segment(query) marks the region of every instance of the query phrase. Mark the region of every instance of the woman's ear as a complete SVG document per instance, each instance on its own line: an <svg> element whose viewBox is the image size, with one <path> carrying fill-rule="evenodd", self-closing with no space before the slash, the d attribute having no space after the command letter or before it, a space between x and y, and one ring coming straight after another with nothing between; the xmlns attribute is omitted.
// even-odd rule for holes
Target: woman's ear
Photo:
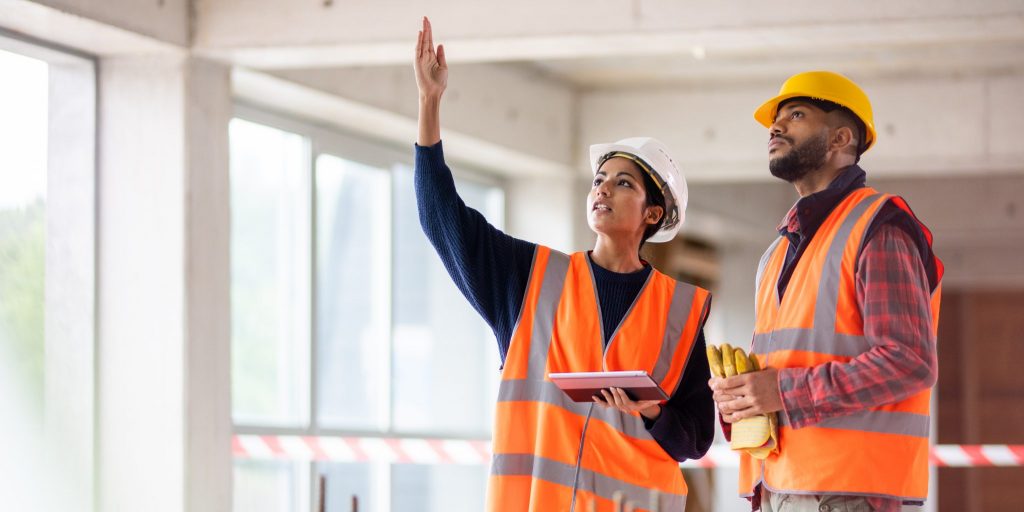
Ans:
<svg viewBox="0 0 1024 512"><path fill-rule="evenodd" d="M647 206L645 209L645 223L651 225L657 224L661 220L664 213L664 208L660 206Z"/></svg>

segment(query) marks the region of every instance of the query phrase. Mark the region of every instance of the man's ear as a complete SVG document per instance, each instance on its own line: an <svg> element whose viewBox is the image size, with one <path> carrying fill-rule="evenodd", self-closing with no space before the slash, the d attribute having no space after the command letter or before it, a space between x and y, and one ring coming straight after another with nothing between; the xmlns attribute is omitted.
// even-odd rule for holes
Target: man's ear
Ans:
<svg viewBox="0 0 1024 512"><path fill-rule="evenodd" d="M847 126L841 126L836 128L831 140L831 147L834 149L841 149L848 145L856 144L855 137L851 128Z"/></svg>

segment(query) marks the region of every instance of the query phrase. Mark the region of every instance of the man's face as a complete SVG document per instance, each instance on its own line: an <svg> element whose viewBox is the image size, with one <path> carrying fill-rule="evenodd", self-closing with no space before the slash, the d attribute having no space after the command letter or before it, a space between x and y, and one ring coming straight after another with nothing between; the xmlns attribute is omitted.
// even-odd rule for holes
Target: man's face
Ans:
<svg viewBox="0 0 1024 512"><path fill-rule="evenodd" d="M818 108L804 102L797 100L785 103L778 111L775 121L769 130L769 168L772 175L789 182L798 181L810 172L823 166L827 160L829 127L826 121L826 113Z"/></svg>

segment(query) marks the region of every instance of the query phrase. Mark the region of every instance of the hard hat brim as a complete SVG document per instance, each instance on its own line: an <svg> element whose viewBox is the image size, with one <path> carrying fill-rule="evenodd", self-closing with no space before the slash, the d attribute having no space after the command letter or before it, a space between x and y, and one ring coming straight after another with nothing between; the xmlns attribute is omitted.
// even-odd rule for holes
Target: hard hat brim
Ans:
<svg viewBox="0 0 1024 512"><path fill-rule="evenodd" d="M755 120L765 127L770 128L775 121L779 104L787 100L795 98L804 97L826 100L843 106L844 101L840 98L817 94L813 95L801 92L792 92L778 95L766 101L754 111L754 116ZM851 109L858 118L864 123L867 134L864 152L874 144L876 137L876 133L873 123L866 122L862 116Z"/></svg>

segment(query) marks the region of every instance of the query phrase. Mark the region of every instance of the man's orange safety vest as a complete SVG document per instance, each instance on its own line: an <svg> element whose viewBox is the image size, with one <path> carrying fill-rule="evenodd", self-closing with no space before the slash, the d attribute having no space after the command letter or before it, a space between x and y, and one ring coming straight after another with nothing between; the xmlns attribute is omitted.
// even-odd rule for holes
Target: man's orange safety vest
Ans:
<svg viewBox="0 0 1024 512"><path fill-rule="evenodd" d="M797 263L780 304L777 286L790 243L781 236L762 257L757 274L756 321L752 350L762 365L777 368L810 367L831 362L843 363L872 349L872 340L865 336L861 311L856 298L855 269L869 226L884 204L891 202L908 213L918 224L931 247L931 234L910 210L903 198L878 193L870 188L857 189L842 200L821 225ZM828 418L812 426L796 429L788 427L780 413L779 452L761 462L741 452L740 495L751 496L759 482L772 492L794 494L842 494L924 501L927 494L931 390L927 389L901 401L839 417ZM931 303L933 333L937 327L941 288L936 284ZM942 272L941 262L935 259L939 280Z"/></svg>
<svg viewBox="0 0 1024 512"><path fill-rule="evenodd" d="M548 374L558 372L646 370L670 397L675 391L707 315L710 294L705 290L672 279L653 269L646 283L605 348L599 304L589 260L585 253L563 254L538 245L519 321L514 331L502 373L495 418L492 459L487 502L489 511L518 512L569 511L577 452L590 404L573 402L549 380ZM647 510L652 490L660 492L660 511L684 511L687 488L678 465L646 431L641 415L624 413L594 404L584 444L577 496L577 510L585 512L588 500L595 502L599 511L611 510L613 494L620 490L625 498Z"/></svg>

